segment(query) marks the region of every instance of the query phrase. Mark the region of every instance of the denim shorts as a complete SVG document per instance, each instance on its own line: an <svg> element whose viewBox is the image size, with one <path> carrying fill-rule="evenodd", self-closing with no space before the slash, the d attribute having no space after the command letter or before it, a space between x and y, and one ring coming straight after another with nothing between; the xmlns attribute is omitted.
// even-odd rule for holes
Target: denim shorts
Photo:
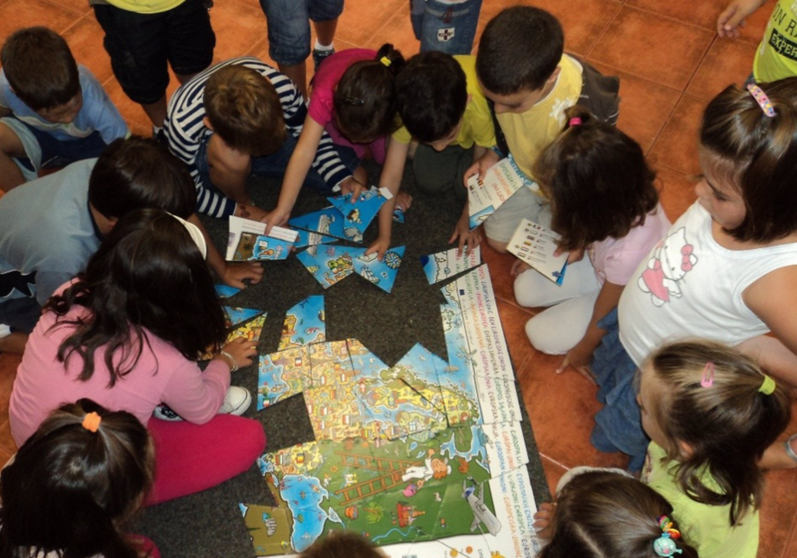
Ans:
<svg viewBox="0 0 797 558"><path fill-rule="evenodd" d="M472 50L478 22L482 0L470 0L457 4L445 4L435 0L411 0L411 20L415 36L421 43L420 51L441 51L452 55L461 54L470 54Z"/></svg>
<svg viewBox="0 0 797 558"><path fill-rule="evenodd" d="M202 0L186 0L181 4L166 12L151 14L141 14L120 9L108 4L94 4L95 16L105 32L104 45L110 57L114 74L128 97L138 104L153 104L164 96L169 82L168 63L177 75L190 75L202 71L211 64L216 40L207 10Z"/></svg>
<svg viewBox="0 0 797 558"><path fill-rule="evenodd" d="M31 333L40 318L41 312L41 308L35 298L16 298L14 299L0 301L0 324L10 326L12 332L16 332Z"/></svg>
<svg viewBox="0 0 797 558"><path fill-rule="evenodd" d="M320 22L333 20L339 17L343 10L344 0L260 0L261 7L266 15L269 47L269 56L279 64L289 66L299 64L306 60L311 51L311 34L309 21Z"/></svg>

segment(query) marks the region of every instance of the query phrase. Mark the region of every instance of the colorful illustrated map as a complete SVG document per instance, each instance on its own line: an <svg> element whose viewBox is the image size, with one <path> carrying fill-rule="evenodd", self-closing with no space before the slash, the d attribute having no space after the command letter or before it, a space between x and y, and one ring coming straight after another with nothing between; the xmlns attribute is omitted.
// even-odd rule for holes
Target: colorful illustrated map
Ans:
<svg viewBox="0 0 797 558"><path fill-rule="evenodd" d="M362 248L335 246L319 246L310 246L307 250L297 254L297 258L324 288L328 288L351 274L356 273L386 292L391 292L397 275L398 269L402 263L405 247L395 247L388 250L381 262L375 254L366 255L366 249Z"/></svg>
<svg viewBox="0 0 797 558"><path fill-rule="evenodd" d="M284 323L278 349L280 351L291 348L303 346L311 343L324 342L326 338L324 299L321 295L309 296L288 310Z"/></svg>
<svg viewBox="0 0 797 558"><path fill-rule="evenodd" d="M457 255L458 249L454 248L441 252L421 257L421 263L429 284L433 284L452 277L477 266L481 264L481 254L480 249L478 246L465 255L464 251L461 255Z"/></svg>
<svg viewBox="0 0 797 558"><path fill-rule="evenodd" d="M486 265L479 267L443 288L447 303L441 308L448 351L446 360L417 344L396 364L390 367L355 339L311 344L261 357L258 386L259 410L302 392L317 441L267 453L257 463L278 503L276 507L240 504L257 556L300 552L332 531L347 530L363 534L392 558L442 557L532 558L540 547L532 527L535 505L527 470L528 456L520 423L520 409L511 365Z"/></svg>
<svg viewBox="0 0 797 558"><path fill-rule="evenodd" d="M387 188L378 189L377 187L373 186L368 190L363 191L355 202L351 202L352 193L328 199L341 214L344 220L344 231L354 230L358 232L360 240L363 233L377 215L380 208L392 195Z"/></svg>

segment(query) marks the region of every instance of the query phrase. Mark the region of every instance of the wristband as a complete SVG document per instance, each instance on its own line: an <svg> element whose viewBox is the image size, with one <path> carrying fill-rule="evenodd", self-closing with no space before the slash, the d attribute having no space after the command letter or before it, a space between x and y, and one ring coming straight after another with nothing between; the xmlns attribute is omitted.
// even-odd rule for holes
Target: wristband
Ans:
<svg viewBox="0 0 797 558"><path fill-rule="evenodd" d="M785 450L787 455L792 461L797 462L797 453L793 450L791 446L791 442L797 438L797 434L796 434L789 437L784 443Z"/></svg>
<svg viewBox="0 0 797 558"><path fill-rule="evenodd" d="M230 365L231 372L236 372L239 368L239 367L236 361L233 356L229 353L223 350L218 353L223 357L229 361Z"/></svg>

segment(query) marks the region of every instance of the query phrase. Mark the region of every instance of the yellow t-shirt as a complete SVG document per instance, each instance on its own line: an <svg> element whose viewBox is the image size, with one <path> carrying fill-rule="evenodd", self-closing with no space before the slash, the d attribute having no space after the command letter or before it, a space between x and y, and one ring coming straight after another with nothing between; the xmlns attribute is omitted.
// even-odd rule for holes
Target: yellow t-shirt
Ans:
<svg viewBox="0 0 797 558"><path fill-rule="evenodd" d="M461 126L457 137L451 145L458 145L465 149L470 149L474 144L488 148L496 146L496 140L494 127L487 101L477 82L475 63L475 56L469 55L458 55L454 57L460 65L466 75L467 91L471 98L466 107ZM403 126L393 134L393 138L405 145L411 141L411 135Z"/></svg>
<svg viewBox="0 0 797 558"><path fill-rule="evenodd" d="M697 549L701 558L756 558L759 540L759 513L751 508L736 527L731 527L729 513L730 505L720 506L711 506L694 501L683 492L676 482L672 471L677 464L673 462L661 462L666 456L665 450L652 441L648 448L645 465L642 472L641 480L668 500L673 508L673 515L678 522L685 540ZM709 488L717 492L722 492L720 488L707 472L700 479Z"/></svg>
<svg viewBox="0 0 797 558"><path fill-rule="evenodd" d="M539 155L558 135L565 126L564 110L576 104L580 96L583 83L582 73L583 69L579 63L567 55L563 55L559 65L561 69L554 88L549 94L523 113L505 113L497 114L497 119L506 138L507 143L517 165L527 176L533 178L531 169Z"/></svg>
<svg viewBox="0 0 797 558"><path fill-rule="evenodd" d="M181 4L186 0L104 0L104 2L120 9L141 14L152 14L165 12L174 8Z"/></svg>
<svg viewBox="0 0 797 558"><path fill-rule="evenodd" d="M797 76L797 0L779 0L771 16L763 37L756 54L754 61L753 71L756 81L765 83L789 77Z"/></svg>

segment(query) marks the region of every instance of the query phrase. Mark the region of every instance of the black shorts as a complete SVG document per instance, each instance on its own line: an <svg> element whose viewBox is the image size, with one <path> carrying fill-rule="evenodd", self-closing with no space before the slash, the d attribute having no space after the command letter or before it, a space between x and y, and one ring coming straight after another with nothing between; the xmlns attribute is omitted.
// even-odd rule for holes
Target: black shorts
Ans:
<svg viewBox="0 0 797 558"><path fill-rule="evenodd" d="M139 104L151 104L157 102L165 93L169 82L168 63L176 74L189 75L202 71L211 64L216 40L207 10L202 0L185 0L182 4L166 12L151 14L140 14L124 10L105 4L94 5L95 16L105 32L104 46L110 56L114 74L128 97Z"/></svg>

